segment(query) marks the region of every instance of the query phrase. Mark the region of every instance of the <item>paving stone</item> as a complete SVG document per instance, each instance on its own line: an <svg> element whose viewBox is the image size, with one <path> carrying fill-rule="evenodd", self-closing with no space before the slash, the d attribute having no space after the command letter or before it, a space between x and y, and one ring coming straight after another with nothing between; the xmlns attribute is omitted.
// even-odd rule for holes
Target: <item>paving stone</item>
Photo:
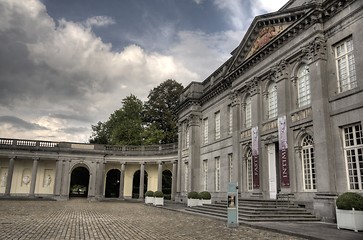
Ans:
<svg viewBox="0 0 363 240"><path fill-rule="evenodd" d="M228 228L225 222L215 219L207 218L145 205L141 203L119 202L89 202L84 199L73 199L69 201L61 201L57 202L53 201L14 201L6 200L0 201L0 239L90 239L168 239L282 239L299 239L299 238L274 232L243 226L236 228Z"/></svg>

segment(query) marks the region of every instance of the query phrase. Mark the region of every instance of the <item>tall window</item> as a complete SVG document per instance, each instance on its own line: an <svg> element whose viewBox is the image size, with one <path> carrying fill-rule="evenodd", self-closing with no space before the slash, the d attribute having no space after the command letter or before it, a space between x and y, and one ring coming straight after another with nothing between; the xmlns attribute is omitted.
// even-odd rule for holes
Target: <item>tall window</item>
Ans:
<svg viewBox="0 0 363 240"><path fill-rule="evenodd" d="M228 127L229 125L228 133L229 135L232 134L232 130L233 118L232 106L230 105L228 105L228 111L229 119L229 123Z"/></svg>
<svg viewBox="0 0 363 240"><path fill-rule="evenodd" d="M350 38L340 43L335 46L335 53L337 72L338 82L338 86L339 92L343 92L357 87L357 84L355 68L355 63L353 51L353 40Z"/></svg>
<svg viewBox="0 0 363 240"><path fill-rule="evenodd" d="M203 143L206 144L208 143L208 118L205 118L203 121Z"/></svg>
<svg viewBox="0 0 363 240"><path fill-rule="evenodd" d="M215 139L219 139L220 137L220 113L219 111L215 113Z"/></svg>
<svg viewBox="0 0 363 240"><path fill-rule="evenodd" d="M273 83L269 85L268 92L268 117L269 119L277 117L277 87L276 83Z"/></svg>
<svg viewBox="0 0 363 240"><path fill-rule="evenodd" d="M250 128L252 126L251 117L251 98L250 96L246 98L245 107L245 126L246 128Z"/></svg>
<svg viewBox="0 0 363 240"><path fill-rule="evenodd" d="M349 188L352 190L363 190L363 133L361 124L357 124L349 127L345 127L343 132L344 134L344 149L349 183Z"/></svg>
<svg viewBox="0 0 363 240"><path fill-rule="evenodd" d="M207 191L208 175L208 160L204 160L203 163L203 187L204 191Z"/></svg>
<svg viewBox="0 0 363 240"><path fill-rule="evenodd" d="M307 190L316 190L316 170L314 156L314 145L313 138L309 135L302 140L302 150L301 154L302 154L303 169L304 175L303 174L304 180L304 189Z"/></svg>
<svg viewBox="0 0 363 240"><path fill-rule="evenodd" d="M246 163L247 171L247 187L249 191L253 190L253 173L252 156L252 152L250 148L247 152L246 156L247 164Z"/></svg>
<svg viewBox="0 0 363 240"><path fill-rule="evenodd" d="M229 170L229 182L232 182L233 176L233 159L232 155L233 157L232 153L230 154L228 154L228 158Z"/></svg>
<svg viewBox="0 0 363 240"><path fill-rule="evenodd" d="M298 87L297 91L298 99L297 97L298 103L298 107L302 107L310 104L311 98L310 83L309 74L309 70L306 64L305 66L300 67L297 74L297 83Z"/></svg>
<svg viewBox="0 0 363 240"><path fill-rule="evenodd" d="M217 192L220 191L220 157L216 157L215 160L215 189Z"/></svg>
<svg viewBox="0 0 363 240"><path fill-rule="evenodd" d="M185 165L185 169L184 184L184 188L185 192L188 192L189 174L189 171L188 164L186 161Z"/></svg>

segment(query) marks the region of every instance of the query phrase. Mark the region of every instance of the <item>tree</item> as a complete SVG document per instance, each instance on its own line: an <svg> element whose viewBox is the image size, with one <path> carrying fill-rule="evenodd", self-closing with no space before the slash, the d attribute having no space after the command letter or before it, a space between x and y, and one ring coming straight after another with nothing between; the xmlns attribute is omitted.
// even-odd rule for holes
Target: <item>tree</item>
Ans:
<svg viewBox="0 0 363 240"><path fill-rule="evenodd" d="M160 139L162 143L172 143L177 142L177 117L174 111L179 103L179 98L183 90L183 86L179 83L172 79L168 79L152 90L150 92L148 96L148 101L145 102L144 107L144 122L146 123L146 127L157 129L163 132L162 138Z"/></svg>
<svg viewBox="0 0 363 240"><path fill-rule="evenodd" d="M92 132L92 137L90 140L91 143L108 144L121 145L142 145L142 135L143 131L142 114L143 105L141 100L139 100L136 96L131 94L131 95L127 97L122 100L122 107L111 114L108 120L104 123L100 122L96 125L92 126L93 134Z"/></svg>

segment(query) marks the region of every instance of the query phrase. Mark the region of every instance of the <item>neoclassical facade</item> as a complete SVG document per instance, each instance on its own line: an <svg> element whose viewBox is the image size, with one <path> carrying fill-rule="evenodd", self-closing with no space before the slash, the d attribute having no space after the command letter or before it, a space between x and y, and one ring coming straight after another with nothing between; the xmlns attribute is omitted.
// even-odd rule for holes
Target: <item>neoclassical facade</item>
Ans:
<svg viewBox="0 0 363 240"><path fill-rule="evenodd" d="M59 200L66 200L72 197L86 197L91 200L101 200L108 198L130 199L135 198L142 199L147 190L164 192L167 198L174 199L176 194L177 148L175 144L152 146L112 146L88 144L9 139L0 138L0 197L36 197L51 198Z"/></svg>
<svg viewBox="0 0 363 240"><path fill-rule="evenodd" d="M291 0L277 12L256 16L238 47L231 53L231 57L206 79L202 82L192 82L185 90L181 97L181 103L178 109L179 121L179 136L177 200L184 199L189 191L209 190L215 200L225 199L228 181L238 183L241 198L275 199L283 195L288 195L299 204L310 209L319 217L326 221L333 221L335 217L335 199L338 194L347 191L363 192L363 48L361 44L363 40L363 2L356 0Z"/></svg>

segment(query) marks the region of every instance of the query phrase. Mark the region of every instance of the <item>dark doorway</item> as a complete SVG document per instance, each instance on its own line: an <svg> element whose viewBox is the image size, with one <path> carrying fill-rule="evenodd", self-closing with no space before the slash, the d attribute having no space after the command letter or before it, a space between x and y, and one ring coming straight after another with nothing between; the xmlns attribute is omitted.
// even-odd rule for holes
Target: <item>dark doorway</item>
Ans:
<svg viewBox="0 0 363 240"><path fill-rule="evenodd" d="M70 187L70 191L69 196L72 197L86 197L88 196L89 182L89 172L87 168L83 167L77 167L72 171L71 176Z"/></svg>
<svg viewBox="0 0 363 240"><path fill-rule="evenodd" d="M171 198L172 179L172 174L170 170L164 170L162 173L162 191L164 194L164 198L170 200Z"/></svg>
<svg viewBox="0 0 363 240"><path fill-rule="evenodd" d="M105 197L108 198L117 198L119 197L120 183L120 170L116 169L110 169L112 170L108 171L106 178L106 184Z"/></svg>
<svg viewBox="0 0 363 240"><path fill-rule="evenodd" d="M132 198L139 198L140 180L140 170L137 170L134 174L133 179L133 183ZM148 179L148 175L146 171L144 171L144 195L147 190Z"/></svg>

